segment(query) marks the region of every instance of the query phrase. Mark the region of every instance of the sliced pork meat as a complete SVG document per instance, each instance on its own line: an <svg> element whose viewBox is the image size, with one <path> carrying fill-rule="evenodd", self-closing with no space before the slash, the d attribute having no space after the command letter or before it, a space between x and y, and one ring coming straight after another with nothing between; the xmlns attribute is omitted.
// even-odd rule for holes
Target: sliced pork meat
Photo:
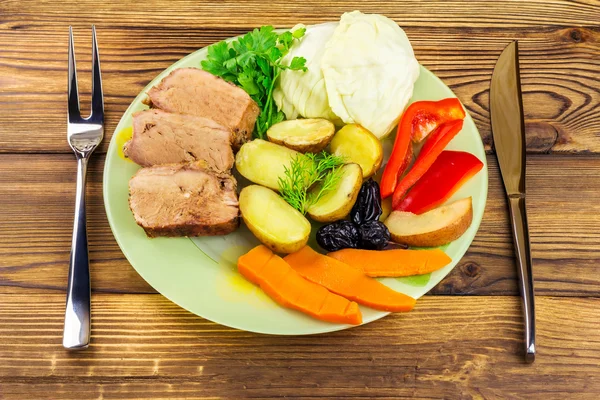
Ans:
<svg viewBox="0 0 600 400"><path fill-rule="evenodd" d="M126 156L136 163L144 167L163 164L205 161L210 167L220 171L228 172L233 166L234 158L231 146L232 134L230 130L210 119L189 115L168 113L157 109L139 111L133 115L133 135L131 140L125 144L123 151Z"/></svg>
<svg viewBox="0 0 600 400"><path fill-rule="evenodd" d="M198 68L180 68L174 70L157 85L148 91L148 103L157 108L174 113L189 114L209 118L231 129L235 139L233 143L236 149L251 138L255 123L260 111L258 106L244 90L224 80Z"/></svg>
<svg viewBox="0 0 600 400"><path fill-rule="evenodd" d="M136 221L145 231L149 237L166 236L202 236L223 235L233 232L239 225L239 211L235 179L229 174L212 171L201 162L187 164L173 164L142 168L129 181L129 204Z"/></svg>

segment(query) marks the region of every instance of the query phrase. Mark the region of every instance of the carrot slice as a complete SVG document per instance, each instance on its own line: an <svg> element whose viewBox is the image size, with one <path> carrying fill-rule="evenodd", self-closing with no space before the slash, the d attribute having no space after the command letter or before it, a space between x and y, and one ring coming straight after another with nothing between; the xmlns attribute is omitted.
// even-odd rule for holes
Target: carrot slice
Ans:
<svg viewBox="0 0 600 400"><path fill-rule="evenodd" d="M238 259L238 270L248 280L260 286L265 293L282 306L298 310L311 316L325 321L339 323L358 324L362 323L362 315L357 304L330 292L325 288L304 278L290 267L282 258L272 253L266 246L261 245L256 247Z"/></svg>
<svg viewBox="0 0 600 400"><path fill-rule="evenodd" d="M375 250L345 249L329 253L328 256L361 270L367 275L373 277L399 277L417 275L429 273L442 268L451 262L452 260L445 252L439 249L411 250L400 249L379 251Z"/></svg>
<svg viewBox="0 0 600 400"><path fill-rule="evenodd" d="M240 262L245 263L244 265L251 263L252 265L252 269L248 266L244 268L245 273L243 274L246 279L255 284L258 284L260 277L259 273L273 255L273 253L270 249L265 246L259 245L254 248L244 255L238 258L238 271L240 268Z"/></svg>
<svg viewBox="0 0 600 400"><path fill-rule="evenodd" d="M297 252L287 255L284 259L292 268L305 278L328 289L332 292L351 300L379 310L390 311L409 311L414 307L416 300L408 296L393 290L379 282L367 276L361 271L335 259L318 253L307 245Z"/></svg>

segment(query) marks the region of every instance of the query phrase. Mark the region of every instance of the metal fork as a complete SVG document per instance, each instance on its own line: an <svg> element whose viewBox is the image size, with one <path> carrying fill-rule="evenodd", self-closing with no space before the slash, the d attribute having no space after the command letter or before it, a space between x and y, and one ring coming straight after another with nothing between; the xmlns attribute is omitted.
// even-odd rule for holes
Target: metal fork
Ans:
<svg viewBox="0 0 600 400"><path fill-rule="evenodd" d="M73 233L70 257L63 342L63 346L68 349L83 349L87 348L90 338L91 306L91 294L85 200L85 190L87 166L90 156L103 139L104 123L104 109L101 76L95 27L92 25L92 81L92 111L88 118L81 118L80 111L72 27L69 27L68 104L67 138L70 146L74 152L77 160L77 184Z"/></svg>

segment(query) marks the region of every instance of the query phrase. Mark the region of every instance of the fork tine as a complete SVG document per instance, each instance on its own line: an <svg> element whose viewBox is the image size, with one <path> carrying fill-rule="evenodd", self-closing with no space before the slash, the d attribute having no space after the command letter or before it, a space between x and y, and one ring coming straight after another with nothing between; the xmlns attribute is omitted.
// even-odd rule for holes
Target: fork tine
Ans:
<svg viewBox="0 0 600 400"><path fill-rule="evenodd" d="M69 121L80 119L79 93L78 92L77 76L75 59L73 33L71 25L69 28L69 42L68 65L68 117Z"/></svg>
<svg viewBox="0 0 600 400"><path fill-rule="evenodd" d="M102 85L100 65L97 42L95 26L92 26L93 35L92 66L92 109L91 118L99 122L103 121L104 115L104 106Z"/></svg>

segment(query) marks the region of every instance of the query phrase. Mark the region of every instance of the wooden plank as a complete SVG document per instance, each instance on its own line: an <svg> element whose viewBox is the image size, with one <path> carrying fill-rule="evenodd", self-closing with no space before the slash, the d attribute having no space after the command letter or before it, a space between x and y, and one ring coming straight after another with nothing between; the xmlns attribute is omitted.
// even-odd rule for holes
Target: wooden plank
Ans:
<svg viewBox="0 0 600 400"><path fill-rule="evenodd" d="M417 2L399 6L390 0L374 3L354 2L317 7L320 2L212 2L183 1L172 7L161 1L149 1L133 13L129 5L100 4L87 1L64 1L60 13L48 2L5 1L0 4L0 80L0 152L70 152L65 140L67 24L74 24L82 97L82 109L88 110L90 58L90 24L95 23L98 29L106 104L106 139L99 151L104 151L120 117L133 99L157 74L181 57L221 39L246 32L250 28L268 23L281 27L334 20L344 11L358 9L386 14L405 27L420 62L432 70L450 86L465 104L475 121L489 150L491 143L488 106L489 82L496 59L506 44L515 38L520 40L522 83L530 152L599 152L597 107L600 102L600 53L596 44L600 42L600 4L596 1L574 3L564 1L519 3L509 2ZM35 141L23 141L23 132L37 136ZM448 18L447 9L452 9L452 18Z"/></svg>
<svg viewBox="0 0 600 400"><path fill-rule="evenodd" d="M60 347L64 304L62 295L4 295L0 296L0 337L0 383L3 399L160 398L316 398L446 398L450 399L531 398L558 399L571 398L594 399L600 397L600 343L597 339L597 328L600 321L600 299L538 297L538 357L532 366L521 361L522 325L518 298L510 296L492 297L447 297L429 296L419 301L413 313L393 315L365 326L329 334L299 337L267 336L238 331L208 322L181 309L159 295L123 295L101 294L93 296L92 344L87 351L67 352Z"/></svg>
<svg viewBox="0 0 600 400"><path fill-rule="evenodd" d="M77 18L81 20L93 18L99 22L118 24L125 27L155 26L176 27L187 25L195 25L213 28L228 28L241 26L251 28L268 20L271 24L292 26L304 19L323 22L338 18L344 12L358 9L366 13L380 13L403 22L407 26L435 25L446 28L470 26L491 28L496 27L563 26L567 25L598 26L597 16L598 2L594 0L576 0L531 1L517 4L509 0L496 1L492 3L485 1L404 1L400 7L393 1L364 2L359 0L341 1L308 0L299 3L282 0L274 0L268 3L258 0L248 0L241 2L234 0L211 0L199 2L188 0L171 3L160 0L148 0L142 9L133 9L126 3L115 2L97 3L92 0L66 1L60 10L45 2L13 0L4 0L2 6L6 14L5 21L26 23L31 22L57 22L66 23ZM17 29L24 27L17 25Z"/></svg>
<svg viewBox="0 0 600 400"><path fill-rule="evenodd" d="M73 213L75 163L71 155L6 155L0 155L0 240L4 244L0 249L0 292L42 292L65 289ZM537 294L571 296L597 296L600 292L600 267L596 262L600 257L600 225L597 220L600 213L600 158L592 156L530 156L528 164L528 207ZM468 253L450 275L433 290L433 294L517 294L513 252L503 191L494 156L488 156L490 183L486 212L479 231ZM101 194L102 157L95 157L90 167L88 194L89 237L93 287L97 291L147 293L154 291L138 275L124 258L113 237L107 222Z"/></svg>

